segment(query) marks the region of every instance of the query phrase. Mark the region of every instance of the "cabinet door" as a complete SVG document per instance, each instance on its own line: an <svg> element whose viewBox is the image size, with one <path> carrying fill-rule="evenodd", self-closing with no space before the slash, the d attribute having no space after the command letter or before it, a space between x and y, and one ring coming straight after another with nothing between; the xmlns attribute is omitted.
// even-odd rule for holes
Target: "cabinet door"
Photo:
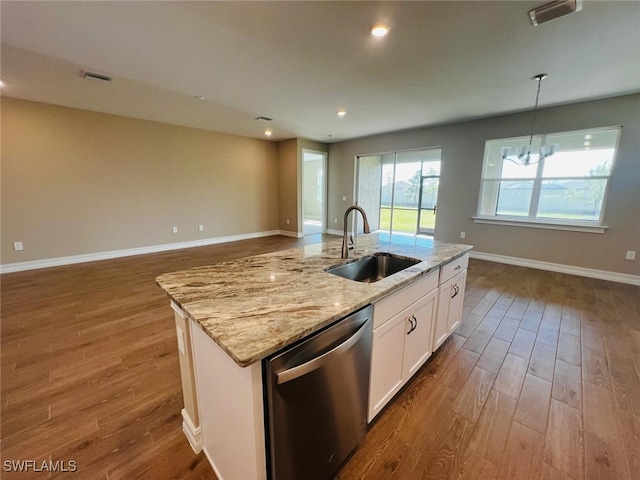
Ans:
<svg viewBox="0 0 640 480"><path fill-rule="evenodd" d="M448 335L448 324L447 326L450 302L450 291L453 278L451 280L439 286L438 291L438 297L436 318L434 322L434 326L432 338L432 351L436 351L439 346L445 341Z"/></svg>
<svg viewBox="0 0 640 480"><path fill-rule="evenodd" d="M370 422L402 386L404 336L405 338L405 317L399 315L373 331L373 337L371 361L369 398L368 421Z"/></svg>
<svg viewBox="0 0 640 480"><path fill-rule="evenodd" d="M433 342L433 352L446 340L449 335L460 324L462 313L462 308L466 278L467 270L464 270L457 275L439 286L437 313L434 327Z"/></svg>
<svg viewBox="0 0 640 480"><path fill-rule="evenodd" d="M466 282L467 270L465 270L452 279L452 284L450 288L450 302L449 311L447 319L447 328L448 334L451 334L458 326L461 322L462 316L464 295Z"/></svg>
<svg viewBox="0 0 640 480"><path fill-rule="evenodd" d="M431 338L433 323L436 311L436 307L437 290L433 290L432 292L425 296L419 301L409 310L405 319L405 339L403 365L403 380L406 382L426 361L430 356L432 352Z"/></svg>

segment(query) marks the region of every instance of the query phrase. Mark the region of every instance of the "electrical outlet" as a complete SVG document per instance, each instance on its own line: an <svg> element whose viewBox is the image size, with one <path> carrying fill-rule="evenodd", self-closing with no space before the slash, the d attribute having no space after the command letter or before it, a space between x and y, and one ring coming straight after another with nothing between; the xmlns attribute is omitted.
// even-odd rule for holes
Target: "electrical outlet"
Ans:
<svg viewBox="0 0 640 480"><path fill-rule="evenodd" d="M172 232L173 234L177 234L178 232L178 228L179 227L176 226L172 227Z"/></svg>
<svg viewBox="0 0 640 480"><path fill-rule="evenodd" d="M204 225L198 225L198 229L200 232L204 231Z"/></svg>
<svg viewBox="0 0 640 480"><path fill-rule="evenodd" d="M626 255L626 259L629 260L635 260L636 255L636 251L627 251Z"/></svg>
<svg viewBox="0 0 640 480"><path fill-rule="evenodd" d="M464 232L460 232L460 237L461 239L465 239L466 235L466 233Z"/></svg>
<svg viewBox="0 0 640 480"><path fill-rule="evenodd" d="M338 223L338 219L336 218L334 218L334 224L337 224Z"/></svg>
<svg viewBox="0 0 640 480"><path fill-rule="evenodd" d="M346 195L345 197L344 195L342 198L343 201L346 201L347 199Z"/></svg>
<svg viewBox="0 0 640 480"><path fill-rule="evenodd" d="M286 223L289 224L290 224L290 219L286 219Z"/></svg>
<svg viewBox="0 0 640 480"><path fill-rule="evenodd" d="M21 242L14 242L13 245L15 251L22 251L23 249L23 243Z"/></svg>

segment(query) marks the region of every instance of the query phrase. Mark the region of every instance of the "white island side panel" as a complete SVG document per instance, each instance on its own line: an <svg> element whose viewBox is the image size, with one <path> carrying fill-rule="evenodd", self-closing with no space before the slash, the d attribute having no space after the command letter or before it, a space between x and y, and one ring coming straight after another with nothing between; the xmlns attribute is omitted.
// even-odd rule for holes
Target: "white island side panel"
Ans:
<svg viewBox="0 0 640 480"><path fill-rule="evenodd" d="M220 480L266 479L265 438L261 361L244 368L239 367L202 329L198 324L191 320L191 324L196 383L202 433L203 449L216 474Z"/></svg>

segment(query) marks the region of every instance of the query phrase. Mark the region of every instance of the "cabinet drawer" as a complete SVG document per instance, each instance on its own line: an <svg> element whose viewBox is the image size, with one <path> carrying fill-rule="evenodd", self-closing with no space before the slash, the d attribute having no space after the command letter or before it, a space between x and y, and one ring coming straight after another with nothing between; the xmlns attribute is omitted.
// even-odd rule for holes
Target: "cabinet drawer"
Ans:
<svg viewBox="0 0 640 480"><path fill-rule="evenodd" d="M464 270L467 269L469 260L469 254L466 254L446 264L440 268L440 278L439 283L442 284L446 282L453 277Z"/></svg>
<svg viewBox="0 0 640 480"><path fill-rule="evenodd" d="M374 303L373 326L374 329L378 327L417 301L422 297L438 287L438 269L424 276L398 291L394 292L378 301Z"/></svg>

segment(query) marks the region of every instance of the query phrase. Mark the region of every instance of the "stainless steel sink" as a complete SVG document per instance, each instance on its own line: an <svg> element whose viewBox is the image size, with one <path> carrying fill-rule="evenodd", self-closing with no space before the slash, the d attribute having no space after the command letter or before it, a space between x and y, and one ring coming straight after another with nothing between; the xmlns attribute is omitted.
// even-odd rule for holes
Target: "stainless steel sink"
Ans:
<svg viewBox="0 0 640 480"><path fill-rule="evenodd" d="M352 280L364 283L372 283L394 274L421 262L421 260L409 257L405 257L388 253L379 252L369 256L360 259L326 268L328 273Z"/></svg>

